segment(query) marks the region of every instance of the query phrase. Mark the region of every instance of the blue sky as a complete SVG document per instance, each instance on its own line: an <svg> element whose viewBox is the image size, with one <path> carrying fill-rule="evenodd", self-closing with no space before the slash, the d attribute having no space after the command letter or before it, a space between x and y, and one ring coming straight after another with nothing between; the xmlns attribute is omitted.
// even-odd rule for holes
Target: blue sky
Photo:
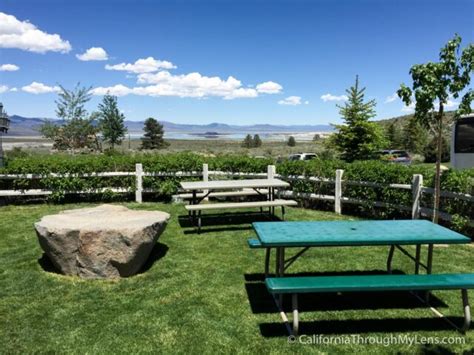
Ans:
<svg viewBox="0 0 474 355"><path fill-rule="evenodd" d="M93 87L95 95L88 108L95 109L103 93L108 91L119 96L119 104L128 120L143 120L149 116L178 123L201 123L220 122L236 124L268 123L277 124L323 124L340 122L336 104L343 102L345 89L351 85L358 74L369 98L377 100L377 118L386 118L407 113L400 99L389 100L402 81L410 84L408 72L411 65L437 59L440 48L457 32L463 39L463 46L474 41L474 2L469 0L433 1L376 0L344 1L113 1L41 1L1 0L0 12L0 98L9 113L32 117L54 117L56 91L59 84L71 89L79 80L84 85Z"/></svg>

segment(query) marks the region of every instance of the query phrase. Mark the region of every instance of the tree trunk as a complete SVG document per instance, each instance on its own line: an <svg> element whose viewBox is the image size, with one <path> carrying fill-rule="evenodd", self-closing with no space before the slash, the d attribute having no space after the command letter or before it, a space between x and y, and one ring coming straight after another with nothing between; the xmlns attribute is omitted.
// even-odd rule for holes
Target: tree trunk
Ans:
<svg viewBox="0 0 474 355"><path fill-rule="evenodd" d="M442 147L443 147L442 143L442 139L443 117L444 107L442 103L440 103L439 108L438 118L437 137L437 149L436 166L435 181L434 204L433 222L438 224L439 218L440 195L441 187L440 189L441 171L441 165Z"/></svg>

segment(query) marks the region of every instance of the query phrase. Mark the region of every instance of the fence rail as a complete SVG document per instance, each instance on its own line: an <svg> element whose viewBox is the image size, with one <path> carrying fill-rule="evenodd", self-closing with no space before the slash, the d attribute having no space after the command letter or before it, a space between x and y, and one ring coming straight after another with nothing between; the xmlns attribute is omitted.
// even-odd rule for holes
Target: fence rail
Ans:
<svg viewBox="0 0 474 355"><path fill-rule="evenodd" d="M418 218L422 216L432 217L434 210L420 205L424 194L434 194L433 188L423 186L423 175L414 175L411 184L385 184L373 182L347 180L343 179L344 170L336 170L334 179L313 176L297 175L285 176L276 173L275 166L269 165L266 173L229 172L208 170L208 165L204 163L202 171L151 172L143 170L142 164L136 164L135 171L87 173L83 174L60 174L56 173L40 174L0 174L0 180L13 180L18 179L37 180L45 178L78 177L82 178L95 177L136 177L135 191L129 188L100 188L81 191L66 191L65 194L89 194L102 193L109 191L116 193L135 193L136 202L142 202L143 194L157 192L153 189L143 187L143 177L165 177L194 178L198 177L206 181L211 177L217 178L221 177L272 178L281 178L289 182L300 181L306 181L328 184L334 184L334 195L328 195L305 192L299 192L287 190L279 192L281 196L306 200L318 200L334 202L335 213L342 213L342 204L353 204L395 209L400 211L411 212L412 218ZM377 188L390 188L412 191L412 205L410 206L378 201L363 200L351 197L343 196L343 186L355 186ZM25 190L0 190L0 197L41 196L51 195L53 191L37 189L27 189ZM467 194L448 191L441 191L441 198L456 199L474 203L474 196ZM453 216L440 210L439 217L446 221L452 221ZM474 220L470 220L469 225L474 227Z"/></svg>

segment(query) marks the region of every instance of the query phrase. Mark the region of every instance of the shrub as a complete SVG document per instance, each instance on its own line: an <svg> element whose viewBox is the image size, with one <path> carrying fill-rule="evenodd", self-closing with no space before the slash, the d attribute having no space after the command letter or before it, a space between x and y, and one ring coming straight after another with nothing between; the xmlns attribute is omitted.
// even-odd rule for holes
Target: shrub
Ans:
<svg viewBox="0 0 474 355"><path fill-rule="evenodd" d="M51 190L50 202L66 202L67 191L88 191L101 188L127 188L130 192L129 198L133 197L135 182L135 176L115 177L101 177L95 176L84 178L77 175L88 173L110 171L135 171L135 163L142 163L144 171L153 172L202 171L202 163L208 163L209 169L230 172L257 173L266 173L268 165L276 163L272 158L255 158L239 155L222 155L211 157L190 153L162 154L143 153L132 155L126 155L114 152L106 155L68 155L62 154L20 157L12 160L8 160L8 164L0 173L23 174L30 173L44 175L44 179L32 180L26 179L0 180L0 189L26 189L39 188ZM313 176L331 180L335 179L335 169L344 169L343 180L373 182L385 185L392 184L410 184L414 174L423 174L425 186L433 187L434 167L426 165L415 165L407 166L374 160L349 163L334 159L325 159L318 158L308 161L291 161L287 160L277 163L277 172L284 177L297 176L309 177ZM390 204L411 206L412 201L411 190L404 190L387 187L372 187L343 184L343 196L364 201L378 201ZM474 169L460 171L450 170L443 173L441 183L443 190L474 195ZM460 199L442 198L441 210L456 216L453 222L460 231L466 229L466 220L472 219L474 212L474 204ZM156 192L154 198L168 200L178 189L181 178L166 176L146 176L143 180L143 188L153 188ZM382 218L409 217L410 211L402 212L394 208L375 208L369 204L365 205L356 205L344 204L345 213L360 214L371 217L378 216ZM293 191L330 195L334 195L334 184L323 181L312 181L304 178L297 181L290 179ZM83 194L79 198L110 201L125 197L123 195L115 194L109 189L101 194ZM324 208L333 208L331 203L316 201L308 204ZM432 195L423 194L423 206L432 206ZM49 176L49 172L64 175L59 177Z"/></svg>

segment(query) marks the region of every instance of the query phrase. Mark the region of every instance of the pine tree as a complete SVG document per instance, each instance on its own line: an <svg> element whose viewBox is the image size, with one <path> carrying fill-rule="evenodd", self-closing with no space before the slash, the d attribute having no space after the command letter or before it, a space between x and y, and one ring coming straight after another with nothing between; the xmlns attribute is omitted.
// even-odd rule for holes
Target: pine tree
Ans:
<svg viewBox="0 0 474 355"><path fill-rule="evenodd" d="M161 149L167 147L169 144L165 142L163 137L164 135L163 125L162 125L154 118L150 117L145 121L144 126L144 135L141 140L142 140L141 149Z"/></svg>
<svg viewBox="0 0 474 355"><path fill-rule="evenodd" d="M401 149L402 145L402 133L398 126L395 122L391 122L387 128L387 133L386 133L390 149Z"/></svg>
<svg viewBox="0 0 474 355"><path fill-rule="evenodd" d="M253 140L251 135L249 134L248 133L242 143L242 147L247 148L252 148L253 146Z"/></svg>
<svg viewBox="0 0 474 355"><path fill-rule="evenodd" d="M253 141L253 147L257 148L262 146L262 141L258 134L256 134L255 136L254 134Z"/></svg>
<svg viewBox="0 0 474 355"><path fill-rule="evenodd" d="M102 132L103 140L111 145L112 151L115 145L120 144L124 138L127 130L124 123L125 117L120 111L118 107L117 97L107 94L103 97L103 101L99 105L99 118L100 128Z"/></svg>
<svg viewBox="0 0 474 355"><path fill-rule="evenodd" d="M296 141L294 137L292 136L290 136L287 142L287 145L291 147L297 146L296 145Z"/></svg>
<svg viewBox="0 0 474 355"><path fill-rule="evenodd" d="M346 91L348 99L344 106L336 105L340 109L340 113L345 122L343 125L336 125L337 132L331 136L331 143L341 152L344 159L348 161L361 160L370 158L374 152L382 148L385 142L384 141L383 131L377 123L368 120L375 116L375 109L376 103L374 99L364 103L365 88L360 89L358 76L356 76L355 85Z"/></svg>
<svg viewBox="0 0 474 355"><path fill-rule="evenodd" d="M428 130L421 125L413 116L405 126L403 130L403 148L408 151L414 153L418 154L422 154L427 146L429 137Z"/></svg>

